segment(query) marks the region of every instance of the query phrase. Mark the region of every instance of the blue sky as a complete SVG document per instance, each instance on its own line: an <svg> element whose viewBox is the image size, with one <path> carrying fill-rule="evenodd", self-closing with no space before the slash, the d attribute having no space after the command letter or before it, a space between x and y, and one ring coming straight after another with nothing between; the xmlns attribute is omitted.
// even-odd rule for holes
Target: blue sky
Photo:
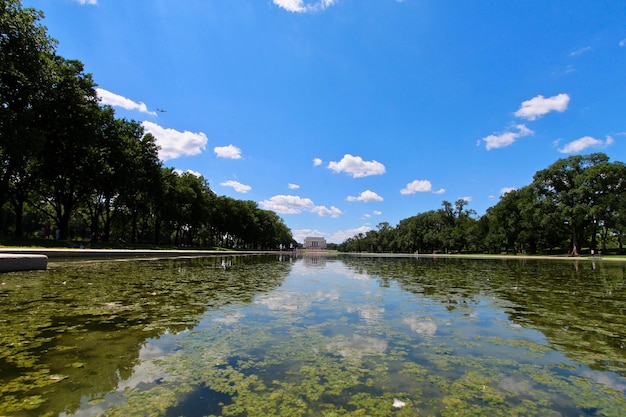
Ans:
<svg viewBox="0 0 626 417"><path fill-rule="evenodd" d="M277 211L300 243L307 236L323 236L335 244L387 221L392 227L403 219L463 198L480 216L508 190L531 184L535 172L566 156L604 151L614 162L626 158L626 6L623 1L519 0L308 0L23 0L23 5L43 10L49 34L59 41L59 55L81 60L97 82L102 102L113 105L118 116L138 120L156 136L164 166L202 175L217 194L257 202L261 208Z"/></svg>

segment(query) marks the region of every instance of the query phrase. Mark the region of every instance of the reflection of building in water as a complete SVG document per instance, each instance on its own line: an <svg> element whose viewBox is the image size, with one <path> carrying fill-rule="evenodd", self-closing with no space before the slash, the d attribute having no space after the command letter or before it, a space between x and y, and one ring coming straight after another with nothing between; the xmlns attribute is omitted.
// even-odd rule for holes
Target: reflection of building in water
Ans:
<svg viewBox="0 0 626 417"><path fill-rule="evenodd" d="M306 237L304 240L304 248L310 250L322 250L326 249L327 246L326 241L323 237Z"/></svg>
<svg viewBox="0 0 626 417"><path fill-rule="evenodd" d="M321 253L313 253L311 254L310 252L304 256L303 259L304 265L308 267L315 267L324 268L326 265L326 256Z"/></svg>

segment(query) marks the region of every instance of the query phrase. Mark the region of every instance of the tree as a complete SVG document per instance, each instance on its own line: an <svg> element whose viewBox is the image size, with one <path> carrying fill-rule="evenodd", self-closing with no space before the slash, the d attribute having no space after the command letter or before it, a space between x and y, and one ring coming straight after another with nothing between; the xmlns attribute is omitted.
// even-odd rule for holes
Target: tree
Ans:
<svg viewBox="0 0 626 417"><path fill-rule="evenodd" d="M96 160L94 161L96 174L93 180L93 192L87 204L90 217L90 227L93 232L102 231L101 236L104 241L109 239L113 222L119 215L126 214L130 223L130 240L137 241L139 217L152 215L153 199L158 196L161 185L161 166L154 137L150 134L145 134L143 128L139 122L115 118L113 110L105 105L101 113L99 141L95 145Z"/></svg>
<svg viewBox="0 0 626 417"><path fill-rule="evenodd" d="M571 255L575 256L581 253L581 246L586 237L585 233L589 232L593 223L594 206L598 201L598 196L594 193L587 170L596 165L608 163L608 157L600 152L585 156L576 156L560 159L546 169L540 171L535 174L533 184L537 188L540 198L546 199L558 209L564 223L569 228L571 235Z"/></svg>
<svg viewBox="0 0 626 417"><path fill-rule="evenodd" d="M100 129L101 111L91 75L83 72L83 64L78 61L55 57L54 82L51 89L47 91L47 100L42 116L42 125L46 132L46 141L38 156L39 174L43 184L42 199L52 210L51 214L59 229L62 240L68 237L70 219L75 210L92 192L94 179L97 173L96 166L99 162L97 143L102 133Z"/></svg>
<svg viewBox="0 0 626 417"><path fill-rule="evenodd" d="M18 189L22 196L17 198L17 208L21 209L31 170L30 163L33 155L40 150L43 142L43 129L39 121L47 91L52 81L52 57L57 43L47 35L46 29L40 22L43 17L42 13L31 8L22 8L20 0L2 0L0 6L0 209L8 199L13 187ZM18 221L17 234L20 229Z"/></svg>
<svg viewBox="0 0 626 417"><path fill-rule="evenodd" d="M621 162L600 162L588 168L585 173L586 177L586 181L589 185L593 200L593 204L590 211L592 232L592 239L591 248L596 249L596 234L600 237L602 249L606 251L606 244L609 233L612 231L616 232L619 227L621 210L626 200L626 165Z"/></svg>

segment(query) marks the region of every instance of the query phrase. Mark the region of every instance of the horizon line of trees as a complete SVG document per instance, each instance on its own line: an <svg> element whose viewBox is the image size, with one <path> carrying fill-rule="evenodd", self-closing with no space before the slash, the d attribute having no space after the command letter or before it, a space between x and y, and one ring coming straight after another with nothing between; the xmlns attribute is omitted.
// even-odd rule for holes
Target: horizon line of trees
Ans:
<svg viewBox="0 0 626 417"><path fill-rule="evenodd" d="M83 238L88 235L106 241L179 245L221 246L253 249L271 249L294 243L291 232L275 212L260 209L256 203L215 195L204 178L164 167L158 156L159 148L154 137L137 121L117 118L111 106L101 106L92 75L85 72L82 62L63 58L56 53L57 41L50 37L42 23L43 13L32 8L23 8L20 0L0 0L0 236L57 237L61 239Z"/></svg>
<svg viewBox="0 0 626 417"><path fill-rule="evenodd" d="M573 256L581 254L584 248L596 253L610 249L623 253L623 242L626 235L626 165L622 162L609 162L608 156L602 152L588 155L578 155L560 159L547 168L536 173L531 184L504 194L496 205L489 208L483 216L477 217L476 212L466 208L467 200L459 199L454 204L443 200L442 208L421 213L403 220L395 227L386 222L378 224L377 229L351 237L338 246L338 250L346 252L352 251L422 253L460 253L464 252L483 253L567 253Z"/></svg>

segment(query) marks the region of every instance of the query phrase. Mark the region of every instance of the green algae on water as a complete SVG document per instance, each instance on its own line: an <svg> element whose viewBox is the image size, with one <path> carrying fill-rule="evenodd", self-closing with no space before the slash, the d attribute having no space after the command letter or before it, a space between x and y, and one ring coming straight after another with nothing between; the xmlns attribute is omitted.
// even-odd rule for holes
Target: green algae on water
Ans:
<svg viewBox="0 0 626 417"><path fill-rule="evenodd" d="M310 265L303 259L242 258L222 269L220 259L58 265L41 275L13 274L2 289L2 310L0 356L0 415L20 416L35 412L39 415L162 416L474 416L626 415L626 354L618 341L626 339L624 327L624 270L618 267L573 268L567 263L472 261L416 261L412 259L330 259Z"/></svg>

